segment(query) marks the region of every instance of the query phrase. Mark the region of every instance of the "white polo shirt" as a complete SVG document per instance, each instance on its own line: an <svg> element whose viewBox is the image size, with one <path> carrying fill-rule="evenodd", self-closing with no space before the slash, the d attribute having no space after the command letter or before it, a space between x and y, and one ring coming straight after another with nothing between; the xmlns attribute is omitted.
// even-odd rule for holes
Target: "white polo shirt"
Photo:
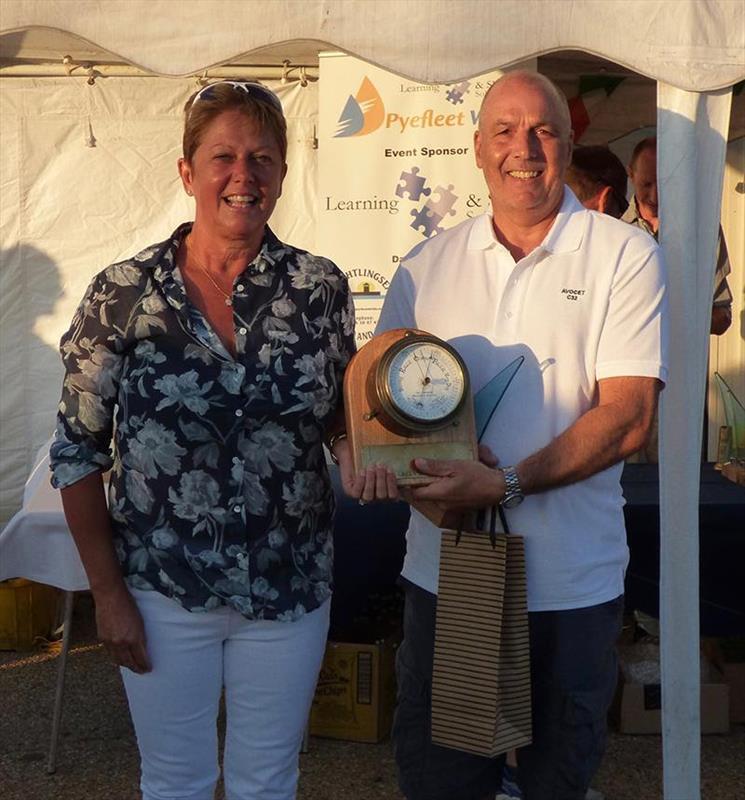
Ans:
<svg viewBox="0 0 745 800"><path fill-rule="evenodd" d="M622 376L648 376L666 380L666 304L662 255L652 237L618 220L583 208L567 187L560 212L542 244L516 264L508 250L497 241L488 214L466 221L415 248L400 265L389 288L376 332L399 327L418 327L451 342L466 361L475 393L518 355L526 358L493 416L483 438L504 466L516 463L548 444L595 404L598 379ZM624 573L628 560L620 480L623 464L618 464L579 483L526 497L520 506L506 512L512 530L525 536L529 610L534 611L578 608L605 602L623 593ZM440 531L412 508L403 576L432 593L437 591Z"/></svg>

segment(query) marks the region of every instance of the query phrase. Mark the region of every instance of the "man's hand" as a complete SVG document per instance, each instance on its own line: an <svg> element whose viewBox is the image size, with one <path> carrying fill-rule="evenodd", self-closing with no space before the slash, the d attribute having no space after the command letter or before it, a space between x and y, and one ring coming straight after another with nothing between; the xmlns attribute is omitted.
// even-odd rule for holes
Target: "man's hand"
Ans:
<svg viewBox="0 0 745 800"><path fill-rule="evenodd" d="M425 486L412 487L409 493L413 502L422 501L434 501L443 510L459 511L489 507L500 501L504 495L505 489L504 480L501 472L484 463L466 460L449 460L415 459L413 463L415 468L424 475L432 476L432 482ZM480 457L487 458L495 465L497 460L486 447L483 454L480 449Z"/></svg>
<svg viewBox="0 0 745 800"><path fill-rule="evenodd" d="M117 665L125 667L138 674L149 672L151 667L146 650L145 634L143 621L139 611L130 593L122 582L122 586L109 593L94 595L98 638L103 643L112 659Z"/></svg>

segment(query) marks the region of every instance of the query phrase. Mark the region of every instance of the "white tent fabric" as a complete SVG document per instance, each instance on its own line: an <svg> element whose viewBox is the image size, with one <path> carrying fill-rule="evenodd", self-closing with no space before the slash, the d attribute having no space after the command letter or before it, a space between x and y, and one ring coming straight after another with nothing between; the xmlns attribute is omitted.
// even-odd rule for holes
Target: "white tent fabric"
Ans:
<svg viewBox="0 0 745 800"><path fill-rule="evenodd" d="M658 112L663 241L669 265L673 324L670 383L663 394L661 487L663 708L666 799L699 799L699 689L695 668L698 646L698 462L711 291L713 258L731 86L745 78L745 4L740 0L444 0L127 0L3 0L0 4L0 56L4 63L59 63L65 53L80 61L129 63L161 75L188 76L220 63L280 64L286 56L299 63L316 64L319 49L342 49L405 76L424 81L453 81L556 50L582 50L622 64L660 82ZM13 79L13 91L1 91L0 135L3 146L0 217L3 263L0 274L1 470L16 486L15 495L0 485L0 504L16 507L31 455L48 434L47 419L59 389L55 342L94 270L163 235L190 210L177 190L173 166L177 153L179 108L193 85L188 79L150 78L106 78L106 92L58 78ZM294 187L286 186L286 197L309 197L313 192L314 159L302 160L313 145L313 112L300 107L290 168ZM313 225L288 205L277 221L278 232L302 246ZM119 202L134 186L143 202L136 208ZM117 163L113 175L96 167L107 158ZM29 306L44 314L34 321L26 319ZM302 89L293 83L298 100L313 98ZM64 244L63 274L57 267Z"/></svg>
<svg viewBox="0 0 745 800"><path fill-rule="evenodd" d="M671 325L670 379L662 395L661 420L661 454L664 466L660 476L661 535L660 576L661 664L666 679L662 683L665 769L664 790L666 798L698 797L691 792L699 783L700 741L699 687L700 683L698 606L699 600L699 552L697 532L700 466L696 454L700 451L708 340L720 204L731 96L731 90L700 94L658 84L658 178L661 198L684 198L687 202L661 205L661 239L667 262Z"/></svg>
<svg viewBox="0 0 745 800"><path fill-rule="evenodd" d="M109 78L94 86L67 78L17 79L0 83L0 198L0 372L0 524L18 509L23 486L37 448L50 436L61 386L61 366L57 346L91 277L108 264L130 256L146 245L163 240L180 222L193 218L192 202L181 189L176 166L180 151L183 104L196 87L194 80L157 78ZM315 241L315 214L297 211L314 207L317 161L314 148L318 85L295 82L285 85L268 83L281 97L288 121L288 175L271 223L278 235L298 246L312 249Z"/></svg>
<svg viewBox="0 0 745 800"><path fill-rule="evenodd" d="M188 75L247 53L264 58L277 44L302 40L307 52L336 48L417 80L445 82L476 75L496 66L507 66L547 52L571 48L599 54L648 76L688 90L711 90L733 85L743 74L742 30L745 23L745 8L740 0L458 0L256 0L208 0L174 3L169 0L78 0L73 4L51 0L4 0L2 28L9 31L35 25L73 32L126 61L162 75Z"/></svg>

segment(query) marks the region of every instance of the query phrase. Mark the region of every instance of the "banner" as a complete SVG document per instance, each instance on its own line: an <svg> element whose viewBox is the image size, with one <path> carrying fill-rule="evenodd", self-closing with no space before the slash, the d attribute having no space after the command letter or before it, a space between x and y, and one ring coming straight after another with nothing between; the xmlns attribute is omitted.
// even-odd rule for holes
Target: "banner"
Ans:
<svg viewBox="0 0 745 800"><path fill-rule="evenodd" d="M496 71L453 85L422 84L407 80L352 57L336 53L321 55L319 79L319 176L318 251L334 260L347 274L355 299L358 347L372 336L387 289L399 262L415 245L464 220L489 210L489 199L484 179L475 162L473 143L481 102L490 85L503 73Z"/></svg>

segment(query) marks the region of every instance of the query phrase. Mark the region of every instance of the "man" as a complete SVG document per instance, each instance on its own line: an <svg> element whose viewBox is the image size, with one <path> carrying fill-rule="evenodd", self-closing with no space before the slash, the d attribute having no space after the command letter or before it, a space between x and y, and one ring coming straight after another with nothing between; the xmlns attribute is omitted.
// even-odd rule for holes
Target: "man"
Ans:
<svg viewBox="0 0 745 800"><path fill-rule="evenodd" d="M628 170L629 177L634 187L634 196L626 212L622 217L624 221L636 225L649 233L657 239L659 234L658 197L656 164L657 156L657 137L648 137L640 141L634 148ZM710 334L720 336L730 327L732 320L732 295L726 277L731 270L729 262L727 247L720 226L717 247L717 254Z"/></svg>
<svg viewBox="0 0 745 800"><path fill-rule="evenodd" d="M567 171L566 182L580 201L586 208L608 214L619 219L627 209L629 204L626 198L627 176L626 170L618 157L607 147L597 145L591 146L576 147L573 151L570 165Z"/></svg>
<svg viewBox="0 0 745 800"><path fill-rule="evenodd" d="M665 304L662 260L654 240L615 220L585 211L563 182L573 149L567 101L544 76L522 71L506 75L494 84L483 101L475 143L476 159L489 189L493 213L466 221L422 244L400 265L388 293L377 330L417 326L451 342L465 359L475 392L519 354L526 359L487 429L483 440L500 461L498 470L480 462L415 460L416 469L433 478L429 485L411 490L413 501L433 501L445 509L483 508L502 502L512 529L525 537L533 688L533 744L518 752L520 785L527 800L581 800L603 753L606 715L618 673L614 646L621 624L624 571L628 560L619 480L624 457L643 445L666 374L664 351ZM409 800L493 800L501 779L503 759L487 759L431 744L429 716L440 532L413 508L402 575L406 590L404 638L398 656L399 701L393 730L401 789ZM390 495L384 472L371 477L369 469L361 500Z"/></svg>

